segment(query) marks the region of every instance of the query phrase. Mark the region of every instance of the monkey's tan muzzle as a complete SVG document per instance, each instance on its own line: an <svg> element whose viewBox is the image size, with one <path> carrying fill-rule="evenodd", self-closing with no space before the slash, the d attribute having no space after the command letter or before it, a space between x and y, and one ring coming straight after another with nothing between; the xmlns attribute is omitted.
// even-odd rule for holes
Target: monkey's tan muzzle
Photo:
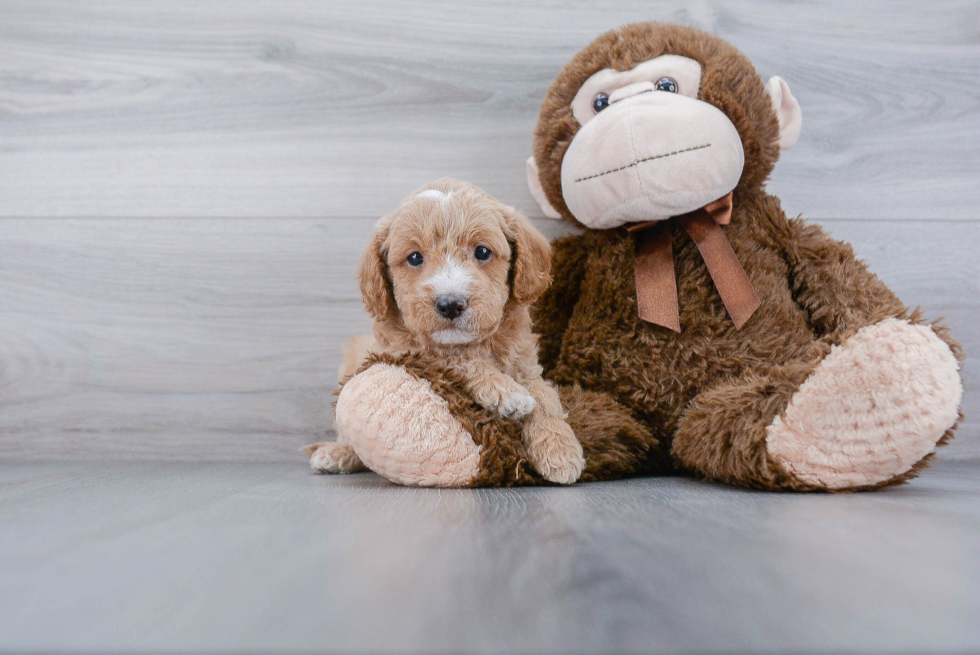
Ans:
<svg viewBox="0 0 980 655"><path fill-rule="evenodd" d="M635 84L630 92L613 96L608 107L586 123L576 135L564 156L561 171L562 192L568 208L579 222L594 229L614 228L628 223L666 219L693 211L727 194L736 187L744 164L744 155L739 134L725 114L710 104L682 95L646 90Z"/></svg>

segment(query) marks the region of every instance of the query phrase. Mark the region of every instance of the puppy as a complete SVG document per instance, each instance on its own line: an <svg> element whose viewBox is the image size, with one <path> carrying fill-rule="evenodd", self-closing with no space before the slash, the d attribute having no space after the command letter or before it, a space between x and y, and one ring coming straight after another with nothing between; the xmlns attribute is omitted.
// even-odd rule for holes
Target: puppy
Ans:
<svg viewBox="0 0 980 655"><path fill-rule="evenodd" d="M545 479L569 485L578 479L584 466L583 449L568 424L556 390L543 377L528 307L550 284L550 245L525 217L472 184L444 178L418 189L396 210L380 220L360 268L359 281L366 308L374 320L374 337L356 337L347 347L340 378L355 372L369 352L422 352L461 372L475 401L504 418L522 420L522 439L531 463ZM351 472L365 468L341 433L336 441L306 446L313 468L322 472Z"/></svg>

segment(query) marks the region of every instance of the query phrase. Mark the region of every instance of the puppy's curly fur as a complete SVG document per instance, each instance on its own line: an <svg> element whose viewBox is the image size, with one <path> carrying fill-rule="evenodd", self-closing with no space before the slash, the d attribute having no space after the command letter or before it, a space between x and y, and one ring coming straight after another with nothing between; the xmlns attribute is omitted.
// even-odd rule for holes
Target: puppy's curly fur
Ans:
<svg viewBox="0 0 980 655"><path fill-rule="evenodd" d="M471 184L444 177L417 190L396 210L380 220L362 263L359 278L365 306L374 319L374 336L356 337L347 347L341 378L354 373L370 353L410 353L456 372L476 402L504 418L522 421L521 437L532 466L547 481L570 484L579 478L585 464L582 447L567 422L557 390L543 378L528 307L550 284L550 245L520 213ZM323 472L349 472L365 468L340 431L337 441L307 446L313 469Z"/></svg>

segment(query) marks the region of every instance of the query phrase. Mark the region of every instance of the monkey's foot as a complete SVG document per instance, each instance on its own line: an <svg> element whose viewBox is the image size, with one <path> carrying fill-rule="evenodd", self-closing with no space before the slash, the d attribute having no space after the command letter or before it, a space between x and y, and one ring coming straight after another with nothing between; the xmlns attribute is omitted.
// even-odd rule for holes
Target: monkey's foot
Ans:
<svg viewBox="0 0 980 655"><path fill-rule="evenodd" d="M429 382L416 377L400 366L378 363L357 374L343 386L336 408L337 424L358 456L370 469L394 482L405 485L444 487L465 487L473 483L479 471L480 450L464 427L452 414L446 401L434 392Z"/></svg>
<svg viewBox="0 0 980 655"><path fill-rule="evenodd" d="M770 456L787 472L810 485L835 490L880 486L902 478L933 451L937 443L958 420L962 389L958 364L949 347L928 326L911 324L906 320L889 319L862 329L822 360L792 398L785 411L768 426L766 444Z"/></svg>

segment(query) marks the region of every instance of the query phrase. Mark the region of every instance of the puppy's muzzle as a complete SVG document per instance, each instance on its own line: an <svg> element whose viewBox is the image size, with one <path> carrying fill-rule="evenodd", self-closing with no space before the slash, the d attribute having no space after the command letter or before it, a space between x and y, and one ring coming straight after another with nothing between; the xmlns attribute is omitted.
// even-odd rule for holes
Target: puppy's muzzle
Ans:
<svg viewBox="0 0 980 655"><path fill-rule="evenodd" d="M456 295L450 295L446 296L438 296L435 300L435 307L437 312L442 316L450 320L456 319L467 307L467 299L462 296Z"/></svg>

